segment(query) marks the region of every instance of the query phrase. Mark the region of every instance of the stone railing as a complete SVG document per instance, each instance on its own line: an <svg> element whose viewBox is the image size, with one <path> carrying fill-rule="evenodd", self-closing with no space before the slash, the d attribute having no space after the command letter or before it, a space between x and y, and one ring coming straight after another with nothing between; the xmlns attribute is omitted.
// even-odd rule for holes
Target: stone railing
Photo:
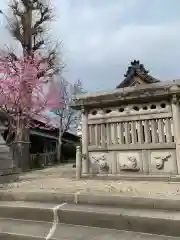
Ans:
<svg viewBox="0 0 180 240"><path fill-rule="evenodd" d="M138 116L134 119L131 120L131 118L129 115L129 120L125 119L110 119L111 121L104 123L99 123L101 122L90 124L88 125L89 131L89 144L90 148L102 148L106 146L110 147L117 147L117 149L123 148L125 144L126 145L149 144L170 144L174 142L174 135L172 130L173 128L172 117L172 113L167 113L166 115L156 116L152 116L147 115L145 116L141 116L142 120L138 120Z"/></svg>
<svg viewBox="0 0 180 240"><path fill-rule="evenodd" d="M82 159L83 155L82 157L81 147L80 146L76 146L76 178L78 181L81 177L82 173Z"/></svg>
<svg viewBox="0 0 180 240"><path fill-rule="evenodd" d="M30 164L31 168L41 167L53 165L56 159L56 152L50 152L46 153L42 153L32 154L30 156Z"/></svg>

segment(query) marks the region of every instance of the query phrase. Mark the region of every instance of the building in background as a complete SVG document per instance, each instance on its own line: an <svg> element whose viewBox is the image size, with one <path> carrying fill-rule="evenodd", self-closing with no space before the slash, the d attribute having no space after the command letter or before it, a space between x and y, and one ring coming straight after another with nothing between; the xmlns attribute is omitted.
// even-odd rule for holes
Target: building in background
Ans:
<svg viewBox="0 0 180 240"><path fill-rule="evenodd" d="M53 81L46 85L44 90L44 94L46 94L48 101L52 102L52 109L46 109L42 112L42 116L37 116L35 120L42 123L42 126L48 124L54 128L45 129L37 128L31 130L31 147L30 152L34 155L40 154L42 157L41 161L41 165L46 165L53 164L56 160L56 147L58 142L58 138L60 125L60 117L57 113L57 109L62 107L64 112L64 117L63 121L66 121L66 118L68 118L69 110L69 104L63 104L64 99L61 99L61 95L62 87L61 83L57 76ZM63 145L62 146L62 158L63 162L67 162L75 160L75 153L76 155L75 147L79 142L80 138L77 133L77 124L72 123L69 127L67 131L63 132L62 141ZM66 94L66 101L70 101L68 100L71 99L73 85L64 80L66 87L63 91L67 91ZM34 157L31 157L31 165L33 165ZM45 120L47 116L47 121Z"/></svg>

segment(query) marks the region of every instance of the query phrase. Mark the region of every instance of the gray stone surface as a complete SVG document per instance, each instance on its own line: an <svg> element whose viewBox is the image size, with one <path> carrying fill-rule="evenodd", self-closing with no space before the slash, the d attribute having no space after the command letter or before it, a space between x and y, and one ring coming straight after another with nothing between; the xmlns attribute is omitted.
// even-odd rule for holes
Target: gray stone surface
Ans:
<svg viewBox="0 0 180 240"><path fill-rule="evenodd" d="M83 193L61 193L52 191L47 192L29 191L25 192L21 191L16 192L10 191L4 191L0 190L0 200L3 201L10 201L10 205L17 207L16 201L27 201L32 204L35 202L47 203L51 203L58 204L63 202L81 204L85 204L105 206L110 206L127 208L150 209L156 209L163 210L180 211L180 199L175 198L175 199L148 197L139 197L125 196L101 194ZM0 202L0 208L6 206L2 206Z"/></svg>
<svg viewBox="0 0 180 240"><path fill-rule="evenodd" d="M78 225L98 227L132 231L167 235L174 236L180 236L180 232L179 228L180 222L180 212L164 211L141 209L134 209L112 208L92 206L73 205L67 204L58 210L59 216L59 221L68 224L74 224Z"/></svg>
<svg viewBox="0 0 180 240"><path fill-rule="evenodd" d="M59 224L56 229L56 230L51 239L52 240L85 240L83 239L90 240L121 240L119 239L126 240L168 240L170 239L175 240L180 238L173 237L153 235L139 233L129 232L114 230L97 228L77 226L61 224ZM44 240L52 227L52 223L49 223L15 220L0 219L0 239L7 240L35 240L39 239L39 240L43 239Z"/></svg>
<svg viewBox="0 0 180 240"><path fill-rule="evenodd" d="M120 208L90 205L69 204L67 203L50 204L31 202L18 202L15 201L11 202L0 202L0 219L20 219L26 221L35 221L52 222L57 218L59 223L85 226L94 227L109 228L119 230L125 230L137 232L141 232L155 234L162 234L172 236L180 236L180 231L179 227L180 223L180 211L172 211L152 209L144 209Z"/></svg>
<svg viewBox="0 0 180 240"><path fill-rule="evenodd" d="M100 177L83 178L79 180L76 180L75 170L71 164L63 166L58 166L41 170L39 170L27 173L20 176L20 181L9 184L0 185L0 189L7 189L8 191L19 192L49 192L62 193L79 193L106 194L110 196L115 194L121 196L125 195L128 196L153 197L164 198L180 198L180 182L172 183L174 182L164 182L165 178L160 175L159 178L163 177L162 178L161 183L155 179L151 180L151 175L148 179L143 176L139 176L137 181L133 180L130 175L126 178L122 179L114 178L107 179L106 177L98 176Z"/></svg>
<svg viewBox="0 0 180 240"><path fill-rule="evenodd" d="M69 240L83 240L85 239L90 240L94 239L101 240L121 240L119 239L126 240L139 240L164 240L169 239L169 237L161 236L144 234L140 233L129 232L106 229L96 228L87 227L73 226L65 225L61 225L61 228L57 228L57 230L54 235L54 237L58 239L60 238L64 240L66 239ZM172 240L178 239L176 238L170 237Z"/></svg>
<svg viewBox="0 0 180 240"><path fill-rule="evenodd" d="M35 237L42 237L45 239L49 231L52 226L52 224L50 221L49 223L45 222L43 224L43 222L38 224L38 222L34 221L35 222L31 221L16 220L6 219L0 219L0 233L7 233L21 235ZM24 239L26 239L25 237Z"/></svg>
<svg viewBox="0 0 180 240"><path fill-rule="evenodd" d="M10 148L7 146L5 141L1 134L4 132L5 128L4 125L3 127L1 121L0 123L0 184L8 182L10 182L14 181L18 179L18 175L16 172L16 168L15 163L13 159L12 155L10 151Z"/></svg>
<svg viewBox="0 0 180 240"><path fill-rule="evenodd" d="M180 108L179 103L180 87L177 81L148 84L139 76L131 76L133 87L129 81L126 87L104 92L87 93L75 96L73 100L72 108L83 110L83 114L82 129L82 164L86 166L86 171L82 171L86 176L94 174L101 173L101 165L102 155L104 155L103 164L108 166L107 177L111 174L124 174L131 175L136 172L137 177L139 174L150 175L162 175L171 177L180 174L180 129L179 125L180 119ZM92 159L96 159L95 163Z"/></svg>
<svg viewBox="0 0 180 240"><path fill-rule="evenodd" d="M10 202L0 202L0 218L6 218L21 219L26 220L45 221L49 222L53 221L53 207L56 206L55 204L31 202L16 201Z"/></svg>

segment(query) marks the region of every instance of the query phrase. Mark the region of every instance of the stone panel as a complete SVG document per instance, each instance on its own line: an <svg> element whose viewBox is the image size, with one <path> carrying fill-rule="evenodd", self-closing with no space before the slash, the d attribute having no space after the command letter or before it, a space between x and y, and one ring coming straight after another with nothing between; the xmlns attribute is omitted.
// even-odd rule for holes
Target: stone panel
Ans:
<svg viewBox="0 0 180 240"><path fill-rule="evenodd" d="M176 174L177 172L177 167L175 151L176 150L168 149L164 150L155 150L150 152L150 173L163 174L163 173Z"/></svg>
<svg viewBox="0 0 180 240"><path fill-rule="evenodd" d="M137 151L131 151L127 152L123 151L118 153L117 154L117 171L120 172L137 172L142 171L142 163L141 152Z"/></svg>
<svg viewBox="0 0 180 240"><path fill-rule="evenodd" d="M9 169L10 167L10 169L14 168L13 162L11 157L11 159L9 158L10 159L5 158L4 159L0 159L0 174L1 176L1 172L3 169L3 173L5 169Z"/></svg>
<svg viewBox="0 0 180 240"><path fill-rule="evenodd" d="M89 155L90 166L90 170L92 174L105 173L106 173L106 174L111 172L111 163L108 158L108 155L110 155L106 152L90 152Z"/></svg>
<svg viewBox="0 0 180 240"><path fill-rule="evenodd" d="M136 104L120 105L116 107L112 107L100 108L99 109L97 108L93 109L89 112L88 119L98 119L105 118L118 117L130 115L131 116L135 115L139 115L144 114L142 115L150 114L154 114L167 112L171 112L171 107L168 101L161 101L159 102L150 102L148 103Z"/></svg>
<svg viewBox="0 0 180 240"><path fill-rule="evenodd" d="M12 181L10 180L15 178L13 177L15 176L11 175L15 173L15 168L14 163L11 152L10 153L10 148L7 146L5 141L1 134L4 130L4 127L2 126L0 126L0 176L6 175L5 176L7 177L4 179L1 177L0 179L0 183L2 183L7 180L8 181Z"/></svg>

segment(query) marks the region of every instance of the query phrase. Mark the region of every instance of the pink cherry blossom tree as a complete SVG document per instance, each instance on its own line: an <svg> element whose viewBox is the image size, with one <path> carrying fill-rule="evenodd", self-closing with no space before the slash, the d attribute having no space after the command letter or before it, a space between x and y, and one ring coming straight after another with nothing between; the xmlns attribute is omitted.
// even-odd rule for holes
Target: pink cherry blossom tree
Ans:
<svg viewBox="0 0 180 240"><path fill-rule="evenodd" d="M44 87L49 83L53 81L52 75L48 70L49 66L45 59L40 56L41 55L35 56L35 55L19 58L10 55L6 56L1 55L0 58L0 75L1 73L0 82L0 110L6 114L8 120L8 124L11 130L10 132L14 132L15 138L13 143L16 144L17 150L16 158L20 158L22 154L22 146L23 132L31 127L35 127L33 119L45 118L46 126L48 128L52 128L48 123L47 117L43 117L42 112L48 109L57 108L61 107L60 98L58 102L56 96L57 94L59 98L59 93L56 93L55 89L53 89L53 97L50 99L48 99L48 95L44 91Z"/></svg>
<svg viewBox="0 0 180 240"><path fill-rule="evenodd" d="M49 26L52 27L52 20L55 20L53 1L39 0L8 0L7 3L9 5L8 16L5 11L0 10L1 16L5 18L7 22L7 26L12 37L18 42L18 46L21 46L22 53L27 59L27 56L33 56L40 51L43 56L40 61L46 64L46 68L39 70L38 68L37 79L44 77L46 79L47 75L56 75L57 73L61 73L65 66L63 62L60 50L61 44L55 43L54 45L54 39L52 39L49 30ZM15 85L19 92L16 96L16 105L12 100L12 96L4 98L5 91L2 91L1 96L1 102L5 102L3 110L11 116L17 116L10 119L20 119L22 124L25 117L24 121L26 133L23 129L23 136L26 142L28 142L29 136L28 126L32 117L36 115L37 118L42 120L42 116L39 115L40 109L44 107L47 103L42 103L42 99L38 97L44 94L44 91L41 95L42 89L34 90L32 98L31 87L29 87L29 92L26 88L32 84L22 84L21 82L20 86ZM9 50L6 58L2 57L0 62L7 63L8 60L11 66L16 63L14 67L19 69L19 60L16 62L17 57ZM24 144L22 157L28 165L29 159L28 158L29 149L28 144ZM6 92L15 92L15 89L6 88ZM8 74L6 73L5 79L9 79L9 73ZM14 78L14 72L9 72ZM33 102L36 103L33 108ZM37 89L37 87L33 87L33 89ZM38 95L34 93L38 91ZM47 122L47 118L43 120ZM43 104L37 104L37 102L41 103ZM23 102L21 99L23 96ZM18 112L19 115L15 114Z"/></svg>

